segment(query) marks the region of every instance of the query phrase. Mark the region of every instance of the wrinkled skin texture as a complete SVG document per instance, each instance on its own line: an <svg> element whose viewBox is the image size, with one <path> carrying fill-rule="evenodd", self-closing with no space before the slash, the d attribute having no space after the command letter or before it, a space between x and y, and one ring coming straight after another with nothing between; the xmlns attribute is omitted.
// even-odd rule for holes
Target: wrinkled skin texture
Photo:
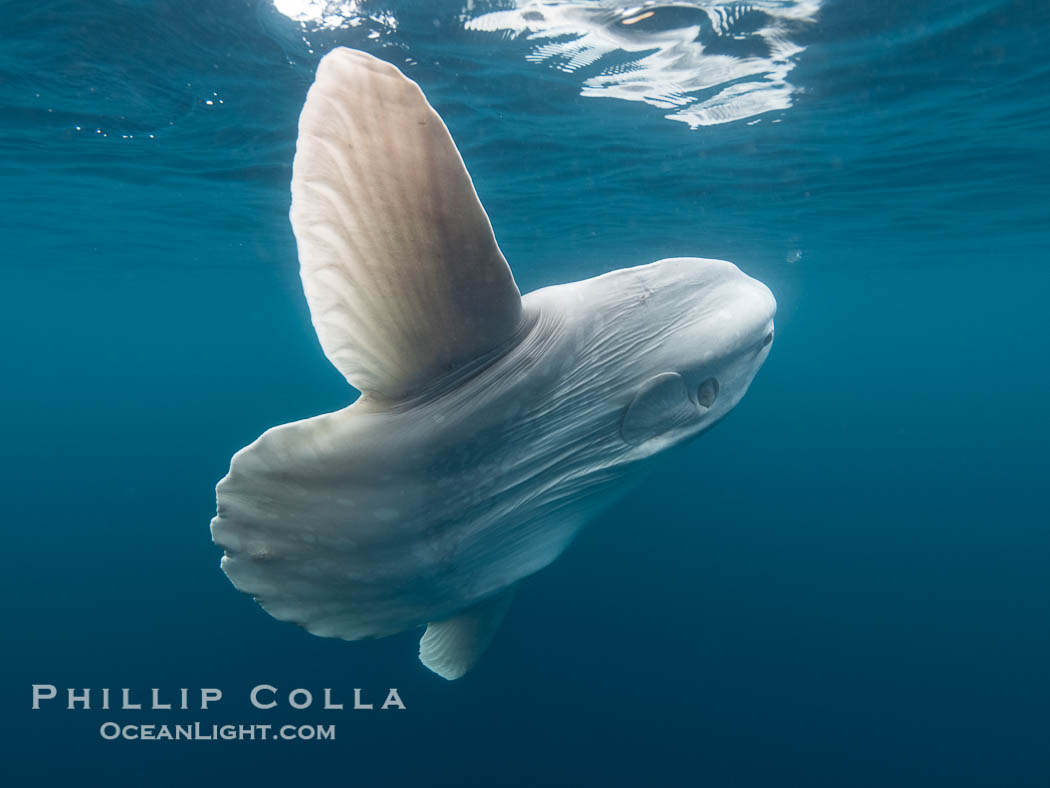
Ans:
<svg viewBox="0 0 1050 788"><path fill-rule="evenodd" d="M678 257L520 296L452 137L417 85L392 65L361 52L339 48L323 57L301 115L293 170L291 218L310 315L325 355L363 395L341 411L274 428L234 456L228 476L220 482L212 537L225 551L222 567L238 589L253 595L272 616L302 625L315 634L352 639L386 635L428 624L419 648L422 662L444 678L458 678L475 664L500 624L516 582L554 561L585 523L644 470L644 459L700 433L736 405L769 352L775 303L767 288L724 261Z"/></svg>
<svg viewBox="0 0 1050 788"><path fill-rule="evenodd" d="M448 617L547 565L565 549L579 529L644 469L644 459L700 433L736 406L768 352L775 302L766 287L726 262L681 258L529 293L525 298L525 334L510 350L464 380L454 378L419 400L384 404L364 398L344 410L272 429L235 457L229 476L219 485L219 515L213 524L215 539L228 550L222 567L240 589L253 595L274 617L299 623L315 634L353 639L391 634ZM620 435L623 416L645 380L666 371L682 375L696 418L632 446ZM701 383L713 377L719 381L718 397L709 409L695 402Z"/></svg>

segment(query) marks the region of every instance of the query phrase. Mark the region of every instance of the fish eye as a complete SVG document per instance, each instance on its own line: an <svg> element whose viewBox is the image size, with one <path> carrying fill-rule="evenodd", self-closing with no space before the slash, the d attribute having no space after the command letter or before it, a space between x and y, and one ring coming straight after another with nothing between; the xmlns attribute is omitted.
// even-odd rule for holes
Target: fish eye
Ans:
<svg viewBox="0 0 1050 788"><path fill-rule="evenodd" d="M770 331L763 339L761 347L765 347L769 345L773 340L773 331Z"/></svg>
<svg viewBox="0 0 1050 788"><path fill-rule="evenodd" d="M717 398L719 390L719 385L717 380L712 377L702 382L699 387L697 396L699 404L706 408L711 407Z"/></svg>

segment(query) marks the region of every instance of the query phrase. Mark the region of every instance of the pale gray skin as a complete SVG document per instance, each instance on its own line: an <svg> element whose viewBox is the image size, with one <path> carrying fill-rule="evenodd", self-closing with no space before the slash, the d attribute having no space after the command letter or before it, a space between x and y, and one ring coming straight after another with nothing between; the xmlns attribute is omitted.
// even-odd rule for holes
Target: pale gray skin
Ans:
<svg viewBox="0 0 1050 788"><path fill-rule="evenodd" d="M344 410L271 429L233 458L229 475L218 484L213 539L226 550L221 566L239 590L252 594L272 616L301 625L314 634L352 639L389 635L427 624L420 655L424 664L448 679L463 675L483 653L506 610L514 583L552 562L587 522L646 469L643 460L699 434L736 406L771 349L775 301L767 288L726 261L674 258L518 296L518 291L451 137L416 85L387 63L344 48L323 59L302 114L292 186L292 223L298 240L303 284L325 354L364 395Z"/></svg>
<svg viewBox="0 0 1050 788"><path fill-rule="evenodd" d="M227 478L220 484L215 536L228 550L222 566L240 589L253 595L275 617L301 624L313 633L352 639L391 634L449 617L546 566L563 551L578 531L623 485L624 478L644 470L641 460L694 436L716 422L740 401L770 350L775 302L768 289L727 262L679 257L525 295L527 327L519 342L482 370L448 380L426 396L388 409L362 401L338 412L274 428L237 455ZM633 446L620 435L627 408L647 380L667 371L682 375L694 417ZM718 380L719 393L710 409L697 404L698 387L710 377ZM250 528L227 527L227 523L252 523Z"/></svg>

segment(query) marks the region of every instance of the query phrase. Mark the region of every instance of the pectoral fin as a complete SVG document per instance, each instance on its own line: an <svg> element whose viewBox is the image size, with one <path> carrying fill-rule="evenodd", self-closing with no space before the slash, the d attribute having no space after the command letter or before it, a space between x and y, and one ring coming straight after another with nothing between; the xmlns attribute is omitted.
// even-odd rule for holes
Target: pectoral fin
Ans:
<svg viewBox="0 0 1050 788"><path fill-rule="evenodd" d="M678 373L666 372L647 379L642 385L625 412L621 425L621 435L626 443L636 446L652 438L689 423L697 417L697 410L689 398L684 379Z"/></svg>

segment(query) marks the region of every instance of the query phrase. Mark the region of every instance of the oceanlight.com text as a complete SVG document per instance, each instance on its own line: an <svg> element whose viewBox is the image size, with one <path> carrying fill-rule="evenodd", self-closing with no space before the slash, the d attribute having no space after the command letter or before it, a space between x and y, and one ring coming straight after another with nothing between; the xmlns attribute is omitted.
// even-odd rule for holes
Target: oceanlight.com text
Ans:
<svg viewBox="0 0 1050 788"><path fill-rule="evenodd" d="M336 726L332 724L287 724L283 725L263 724L203 724L199 722L184 724L124 724L108 721L101 724L99 731L102 738L107 740L172 741L257 741L280 740L291 741L336 740Z"/></svg>

